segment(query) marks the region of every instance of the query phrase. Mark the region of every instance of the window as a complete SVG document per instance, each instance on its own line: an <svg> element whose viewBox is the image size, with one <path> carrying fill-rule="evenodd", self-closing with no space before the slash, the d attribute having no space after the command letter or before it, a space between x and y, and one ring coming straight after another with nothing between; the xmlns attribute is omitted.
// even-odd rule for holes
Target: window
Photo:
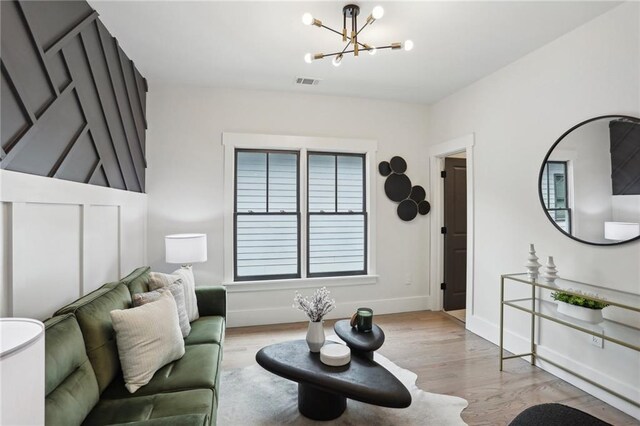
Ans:
<svg viewBox="0 0 640 426"><path fill-rule="evenodd" d="M300 277L300 215L298 195L298 152L272 151L236 150L235 156L236 170L235 186L234 231L235 250L234 261L234 276L236 280L245 280L291 278Z"/></svg>
<svg viewBox="0 0 640 426"><path fill-rule="evenodd" d="M354 275L367 275L368 262L365 154L270 150L235 149L234 227L233 231L234 251L234 281L250 281ZM306 182L306 191L301 191L300 181ZM301 200L302 193L306 193L306 199ZM301 177L301 169L307 172Z"/></svg>
<svg viewBox="0 0 640 426"><path fill-rule="evenodd" d="M364 155L308 153L308 251L307 266L308 276L361 275L367 273L366 262L366 228Z"/></svg>
<svg viewBox="0 0 640 426"><path fill-rule="evenodd" d="M546 210L553 221L564 231L571 234L571 209L569 208L568 197L567 170L567 162L563 161L548 161L544 167L541 185L541 191Z"/></svg>

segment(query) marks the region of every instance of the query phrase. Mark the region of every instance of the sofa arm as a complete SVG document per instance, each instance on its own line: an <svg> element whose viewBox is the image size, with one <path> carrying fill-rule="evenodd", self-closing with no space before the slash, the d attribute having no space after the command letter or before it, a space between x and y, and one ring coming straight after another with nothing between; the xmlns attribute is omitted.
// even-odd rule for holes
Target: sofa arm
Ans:
<svg viewBox="0 0 640 426"><path fill-rule="evenodd" d="M196 286L195 289L199 314L201 316L221 316L226 317L226 288L222 286Z"/></svg>

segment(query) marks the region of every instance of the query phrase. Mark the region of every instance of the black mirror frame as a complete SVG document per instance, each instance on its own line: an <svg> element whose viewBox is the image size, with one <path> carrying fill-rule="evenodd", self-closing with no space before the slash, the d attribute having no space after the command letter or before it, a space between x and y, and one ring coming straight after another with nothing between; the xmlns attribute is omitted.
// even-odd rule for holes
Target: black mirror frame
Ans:
<svg viewBox="0 0 640 426"><path fill-rule="evenodd" d="M610 243L602 243L586 241L576 237L566 232L561 228L557 224L552 218L546 208L543 197L541 184L545 166L551 154L557 145L569 134L576 129L590 122L602 119L613 118L622 118L636 121L640 123L640 118L624 115L614 114L616 115L605 115L592 118L578 123L562 134L550 148L544 158L541 165L538 178L538 193L541 206L547 218L556 229L566 236L581 243L597 246L616 246L640 240L640 235L634 238L622 241Z"/></svg>

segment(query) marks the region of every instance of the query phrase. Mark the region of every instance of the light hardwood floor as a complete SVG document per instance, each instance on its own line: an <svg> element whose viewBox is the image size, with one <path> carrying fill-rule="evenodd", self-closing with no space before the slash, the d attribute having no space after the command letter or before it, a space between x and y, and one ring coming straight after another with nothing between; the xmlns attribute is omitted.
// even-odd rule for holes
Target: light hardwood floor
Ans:
<svg viewBox="0 0 640 426"><path fill-rule="evenodd" d="M421 311L408 313L375 316L375 322L385 330L386 340L379 352L400 366L418 374L417 386L430 392L459 396L469 401L469 405L462 413L463 419L470 425L506 425L521 411L530 406L548 402L558 402L580 409L615 425L640 425L638 421L548 373L522 360L517 359L506 361L504 372L498 372L498 347L466 330L461 322L442 312ZM223 369L246 367L255 363L255 353L263 346L287 340L304 338L307 324L301 323L235 328L228 328L225 340ZM325 321L325 332L328 336L333 334L333 321Z"/></svg>
<svg viewBox="0 0 640 426"><path fill-rule="evenodd" d="M455 318L464 323L466 322L466 309L462 309L458 310L446 311L445 313Z"/></svg>

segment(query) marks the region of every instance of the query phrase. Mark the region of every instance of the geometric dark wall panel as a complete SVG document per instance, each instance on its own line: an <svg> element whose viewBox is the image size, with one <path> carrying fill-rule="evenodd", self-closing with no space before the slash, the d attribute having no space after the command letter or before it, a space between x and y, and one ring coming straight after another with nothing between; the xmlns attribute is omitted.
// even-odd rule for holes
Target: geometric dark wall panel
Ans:
<svg viewBox="0 0 640 426"><path fill-rule="evenodd" d="M2 47L0 52L1 80L0 154L3 169L144 193L146 164L145 150L147 82L98 18L98 14L85 1L0 1Z"/></svg>
<svg viewBox="0 0 640 426"><path fill-rule="evenodd" d="M610 137L610 147L612 167L612 191L613 195L640 195L640 122L634 122L623 120L614 120L609 123Z"/></svg>

